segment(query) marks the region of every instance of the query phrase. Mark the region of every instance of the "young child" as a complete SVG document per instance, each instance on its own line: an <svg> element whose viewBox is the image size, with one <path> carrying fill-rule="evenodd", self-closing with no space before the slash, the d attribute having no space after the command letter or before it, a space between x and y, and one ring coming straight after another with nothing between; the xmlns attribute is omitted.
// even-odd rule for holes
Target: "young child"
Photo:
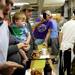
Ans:
<svg viewBox="0 0 75 75"><path fill-rule="evenodd" d="M24 13L20 12L16 12L13 17L13 23L10 28L11 29L11 33L15 39L15 44L20 43L21 42L26 44L29 45L31 37L30 34L29 30L27 29L25 21L26 21L26 17ZM29 60L28 59L25 53L24 48L20 50L20 54L21 54L24 60L25 61Z"/></svg>

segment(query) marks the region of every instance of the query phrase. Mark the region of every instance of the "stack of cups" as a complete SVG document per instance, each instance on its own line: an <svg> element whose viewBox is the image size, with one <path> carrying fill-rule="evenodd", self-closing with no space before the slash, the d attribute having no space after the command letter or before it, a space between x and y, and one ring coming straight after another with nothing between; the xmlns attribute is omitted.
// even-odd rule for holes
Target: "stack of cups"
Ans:
<svg viewBox="0 0 75 75"><path fill-rule="evenodd" d="M42 54L45 55L46 55L47 51L47 49L46 48L42 48Z"/></svg>

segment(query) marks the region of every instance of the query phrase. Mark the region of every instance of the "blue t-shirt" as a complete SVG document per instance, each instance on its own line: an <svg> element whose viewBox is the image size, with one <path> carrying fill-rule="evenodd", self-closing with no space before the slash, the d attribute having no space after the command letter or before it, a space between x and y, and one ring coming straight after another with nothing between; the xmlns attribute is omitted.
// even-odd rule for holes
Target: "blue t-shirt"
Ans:
<svg viewBox="0 0 75 75"><path fill-rule="evenodd" d="M49 20L51 21L53 25L53 29L52 27L50 38L57 38L58 36L58 26L56 21L52 19Z"/></svg>
<svg viewBox="0 0 75 75"><path fill-rule="evenodd" d="M48 31L48 29L52 29L52 22L50 21L46 21L42 23L39 27L35 28L34 32L33 33L35 38L40 39L45 39L46 35Z"/></svg>

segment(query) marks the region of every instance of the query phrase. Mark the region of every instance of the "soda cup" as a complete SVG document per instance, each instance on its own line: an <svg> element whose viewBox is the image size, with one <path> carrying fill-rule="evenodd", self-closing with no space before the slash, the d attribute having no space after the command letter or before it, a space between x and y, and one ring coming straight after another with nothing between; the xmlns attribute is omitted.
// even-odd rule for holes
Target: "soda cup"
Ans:
<svg viewBox="0 0 75 75"><path fill-rule="evenodd" d="M46 55L47 49L46 48L42 48L42 54L45 55Z"/></svg>

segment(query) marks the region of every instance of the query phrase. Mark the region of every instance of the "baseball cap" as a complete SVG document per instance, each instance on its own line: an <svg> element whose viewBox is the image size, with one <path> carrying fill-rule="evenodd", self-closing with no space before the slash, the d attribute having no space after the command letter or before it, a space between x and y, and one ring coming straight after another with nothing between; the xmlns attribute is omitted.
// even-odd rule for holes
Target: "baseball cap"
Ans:
<svg viewBox="0 0 75 75"><path fill-rule="evenodd" d="M28 4L29 5L23 5L21 9L20 8L21 11L28 10L33 10L32 6Z"/></svg>
<svg viewBox="0 0 75 75"><path fill-rule="evenodd" d="M51 11L47 10L46 9L45 13L50 16L52 16Z"/></svg>

